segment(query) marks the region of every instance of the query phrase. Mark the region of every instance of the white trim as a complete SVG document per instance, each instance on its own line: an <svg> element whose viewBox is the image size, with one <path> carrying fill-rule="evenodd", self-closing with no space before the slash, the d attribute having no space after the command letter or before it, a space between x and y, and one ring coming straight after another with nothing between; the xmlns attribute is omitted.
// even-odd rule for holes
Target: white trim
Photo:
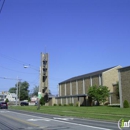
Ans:
<svg viewBox="0 0 130 130"><path fill-rule="evenodd" d="M66 104L68 104L68 98L66 98Z"/></svg>
<svg viewBox="0 0 130 130"><path fill-rule="evenodd" d="M92 77L90 77L90 86L92 86Z"/></svg>
<svg viewBox="0 0 130 130"><path fill-rule="evenodd" d="M101 75L99 75L99 85L101 85Z"/></svg>
<svg viewBox="0 0 130 130"><path fill-rule="evenodd" d="M61 96L61 85L59 85L59 88L60 92L59 96Z"/></svg>
<svg viewBox="0 0 130 130"><path fill-rule="evenodd" d="M110 105L112 102L112 98L110 93L109 97Z"/></svg>
<svg viewBox="0 0 130 130"><path fill-rule="evenodd" d="M70 95L72 95L72 83L70 81Z"/></svg>
<svg viewBox="0 0 130 130"><path fill-rule="evenodd" d="M78 81L76 79L76 93L78 96Z"/></svg>
<svg viewBox="0 0 130 130"><path fill-rule="evenodd" d="M62 97L61 100L61 105L63 101L62 102Z"/></svg>
<svg viewBox="0 0 130 130"><path fill-rule="evenodd" d="M65 97L66 95L66 82L64 88L65 86Z"/></svg>
<svg viewBox="0 0 130 130"><path fill-rule="evenodd" d="M83 78L83 94L85 94L85 80Z"/></svg>

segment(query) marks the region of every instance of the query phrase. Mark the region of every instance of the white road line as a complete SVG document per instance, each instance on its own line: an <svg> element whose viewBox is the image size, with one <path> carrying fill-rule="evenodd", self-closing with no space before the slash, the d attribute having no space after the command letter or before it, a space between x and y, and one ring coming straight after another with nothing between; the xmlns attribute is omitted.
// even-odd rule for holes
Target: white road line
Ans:
<svg viewBox="0 0 130 130"><path fill-rule="evenodd" d="M103 130L113 130L111 129L110 129L98 127L87 125L80 124L76 123L72 123L58 120L55 119L45 118L51 121L54 121L68 124L76 125L86 127L98 129ZM22 115L27 115L33 117L38 117L36 116L28 115L29 114L24 114L16 112L14 112L10 111L10 112L15 113ZM41 117L40 117L38 118L43 118Z"/></svg>
<svg viewBox="0 0 130 130"><path fill-rule="evenodd" d="M42 119L29 119L26 121L41 121L39 120L47 121L51 121L45 118Z"/></svg>
<svg viewBox="0 0 130 130"><path fill-rule="evenodd" d="M86 127L98 129L103 130L113 130L111 129L110 129L98 127L87 125L80 124L76 123L73 123L62 121L51 119L54 121L65 123L75 125Z"/></svg>
<svg viewBox="0 0 130 130"><path fill-rule="evenodd" d="M73 118L61 118L53 117L53 119L60 120L66 120L67 121L75 119Z"/></svg>
<svg viewBox="0 0 130 130"><path fill-rule="evenodd" d="M11 111L0 111L0 113L4 113L9 112Z"/></svg>

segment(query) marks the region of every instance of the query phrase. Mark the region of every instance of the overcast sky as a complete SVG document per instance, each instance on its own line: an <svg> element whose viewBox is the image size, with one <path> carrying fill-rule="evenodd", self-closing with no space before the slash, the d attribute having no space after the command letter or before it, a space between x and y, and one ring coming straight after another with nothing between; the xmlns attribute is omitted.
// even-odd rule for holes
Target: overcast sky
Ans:
<svg viewBox="0 0 130 130"><path fill-rule="evenodd" d="M39 84L39 78L40 56L41 52L45 53L49 53L49 87L53 95L58 93L57 88L59 82L63 81L72 77L103 69L118 65L125 67L130 65L130 0L6 0L1 13L0 14L0 77L4 77L17 79L17 77L25 81L29 82L31 91L34 87L34 86ZM5 91L9 90L9 88L14 86L17 80L5 79L0 78L0 91ZM32 67L24 69L22 65L30 65ZM0 0L0 8L2 5L3 0Z"/></svg>

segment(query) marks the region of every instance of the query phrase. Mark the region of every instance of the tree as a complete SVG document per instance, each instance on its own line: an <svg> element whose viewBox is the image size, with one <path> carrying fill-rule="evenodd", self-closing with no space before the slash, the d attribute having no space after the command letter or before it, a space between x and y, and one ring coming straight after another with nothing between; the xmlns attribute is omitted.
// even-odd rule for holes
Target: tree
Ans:
<svg viewBox="0 0 130 130"><path fill-rule="evenodd" d="M24 82L18 82L17 84L15 84L15 87L13 87L9 89L9 91L10 93L16 93L17 87L18 87L18 98L20 98L20 100L28 100L28 97L29 97L29 90L28 90L29 89L29 83L25 81ZM19 85L17 86L17 85ZM20 97L19 97L20 96Z"/></svg>
<svg viewBox="0 0 130 130"><path fill-rule="evenodd" d="M7 97L5 101L7 104L9 101Z"/></svg>
<svg viewBox="0 0 130 130"><path fill-rule="evenodd" d="M41 97L40 102L41 107L42 106L45 105L44 97Z"/></svg>
<svg viewBox="0 0 130 130"><path fill-rule="evenodd" d="M9 89L9 92L12 93L16 93L16 89L17 88L13 87Z"/></svg>
<svg viewBox="0 0 130 130"><path fill-rule="evenodd" d="M28 91L29 87L29 83L25 81L23 82L21 82L19 89L20 87L20 91L17 92L20 92L20 100L28 100L29 96L29 89Z"/></svg>
<svg viewBox="0 0 130 130"><path fill-rule="evenodd" d="M39 86L35 86L33 89L33 91L31 95L34 96L38 96Z"/></svg>
<svg viewBox="0 0 130 130"><path fill-rule="evenodd" d="M109 95L110 90L109 92L108 87L104 86L98 86L100 87L94 86L91 87L89 87L88 94L91 98L92 97L93 100L98 102L102 102L104 105L104 103Z"/></svg>
<svg viewBox="0 0 130 130"><path fill-rule="evenodd" d="M127 100L126 99L123 103L124 108L129 108L129 104Z"/></svg>

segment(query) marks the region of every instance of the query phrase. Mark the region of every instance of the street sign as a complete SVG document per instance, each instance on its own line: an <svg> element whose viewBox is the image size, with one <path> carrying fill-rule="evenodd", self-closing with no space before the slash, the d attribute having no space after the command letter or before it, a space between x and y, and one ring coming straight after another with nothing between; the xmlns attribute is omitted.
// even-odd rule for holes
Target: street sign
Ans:
<svg viewBox="0 0 130 130"><path fill-rule="evenodd" d="M38 92L38 98L41 99L41 92Z"/></svg>

